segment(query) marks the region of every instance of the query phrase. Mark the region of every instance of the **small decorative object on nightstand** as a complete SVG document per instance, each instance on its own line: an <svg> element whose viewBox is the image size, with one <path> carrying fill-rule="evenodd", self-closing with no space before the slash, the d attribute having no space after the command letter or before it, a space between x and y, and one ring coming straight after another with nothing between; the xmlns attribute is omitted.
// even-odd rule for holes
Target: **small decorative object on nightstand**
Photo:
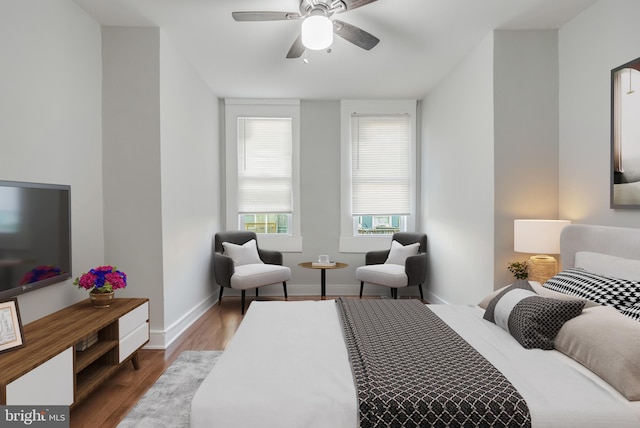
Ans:
<svg viewBox="0 0 640 428"><path fill-rule="evenodd" d="M524 279L528 279L528 268L527 261L522 261L520 262L513 262L508 264L508 270L513 274L515 278L520 280Z"/></svg>
<svg viewBox="0 0 640 428"><path fill-rule="evenodd" d="M557 262L555 258L546 254L560 254L560 234L563 228L571 223L567 220L547 220L519 219L514 221L514 251L524 253L538 254L533 256L527 261L528 267L528 280L537 281L542 284L557 273Z"/></svg>

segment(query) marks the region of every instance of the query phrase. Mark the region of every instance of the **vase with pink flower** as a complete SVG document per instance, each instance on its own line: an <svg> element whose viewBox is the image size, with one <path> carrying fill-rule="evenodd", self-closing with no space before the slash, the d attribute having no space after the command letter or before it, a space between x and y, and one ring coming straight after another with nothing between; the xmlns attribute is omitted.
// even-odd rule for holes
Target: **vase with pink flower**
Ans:
<svg viewBox="0 0 640 428"><path fill-rule="evenodd" d="M95 307L105 308L109 306L114 297L114 290L119 289L124 289L127 285L127 277L125 273L110 265L105 265L91 269L74 280L74 284L80 288L90 291L89 296L92 303Z"/></svg>

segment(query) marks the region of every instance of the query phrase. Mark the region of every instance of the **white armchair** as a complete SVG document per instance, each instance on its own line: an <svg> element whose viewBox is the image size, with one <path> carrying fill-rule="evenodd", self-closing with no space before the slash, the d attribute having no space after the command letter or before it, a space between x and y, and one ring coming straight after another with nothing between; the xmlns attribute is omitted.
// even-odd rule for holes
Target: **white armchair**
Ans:
<svg viewBox="0 0 640 428"><path fill-rule="evenodd" d="M372 251L365 254L365 266L361 266L356 269L356 278L361 282L360 289L360 298L362 297L364 284L367 283L386 286L390 288L392 297L397 299L397 290L400 288L418 285L421 299L424 301L422 285L426 280L427 270L427 235L422 233L398 232L392 235L392 244L390 250Z"/></svg>
<svg viewBox="0 0 640 428"><path fill-rule="evenodd" d="M248 231L216 232L214 241L213 264L213 272L215 281L220 285L219 305L222 299L224 287L241 290L241 311L244 315L245 307L245 290L255 288L257 298L259 287L273 284L282 283L285 299L287 299L286 281L291 280L291 271L289 267L283 266L283 257L281 252L269 250L258 249L256 233Z"/></svg>

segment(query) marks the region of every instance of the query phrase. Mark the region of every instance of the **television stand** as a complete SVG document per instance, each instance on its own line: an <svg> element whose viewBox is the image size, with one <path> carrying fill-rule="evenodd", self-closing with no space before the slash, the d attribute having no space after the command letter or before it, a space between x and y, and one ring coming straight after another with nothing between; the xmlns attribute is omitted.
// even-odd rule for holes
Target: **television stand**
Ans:
<svg viewBox="0 0 640 428"><path fill-rule="evenodd" d="M149 341L149 304L147 298L115 298L109 308L95 308L88 299L75 304L24 326L24 346L0 355L0 405L69 405L72 409L106 380L123 364L131 360L135 368L139 369L138 350Z"/></svg>

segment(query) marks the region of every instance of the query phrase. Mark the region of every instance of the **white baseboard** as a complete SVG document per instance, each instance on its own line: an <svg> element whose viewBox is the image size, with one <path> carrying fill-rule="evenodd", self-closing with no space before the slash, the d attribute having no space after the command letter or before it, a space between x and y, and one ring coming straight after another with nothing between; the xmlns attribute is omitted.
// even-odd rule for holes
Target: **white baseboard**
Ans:
<svg viewBox="0 0 640 428"><path fill-rule="evenodd" d="M150 330L150 339L143 349L158 349L162 350L166 349L177 339L208 310L218 301L216 292L201 302L193 308L177 321L163 331L161 330Z"/></svg>
<svg viewBox="0 0 640 428"><path fill-rule="evenodd" d="M425 300L431 304L446 304L448 305L449 303L431 292L427 290L425 290L425 295L426 299Z"/></svg>

